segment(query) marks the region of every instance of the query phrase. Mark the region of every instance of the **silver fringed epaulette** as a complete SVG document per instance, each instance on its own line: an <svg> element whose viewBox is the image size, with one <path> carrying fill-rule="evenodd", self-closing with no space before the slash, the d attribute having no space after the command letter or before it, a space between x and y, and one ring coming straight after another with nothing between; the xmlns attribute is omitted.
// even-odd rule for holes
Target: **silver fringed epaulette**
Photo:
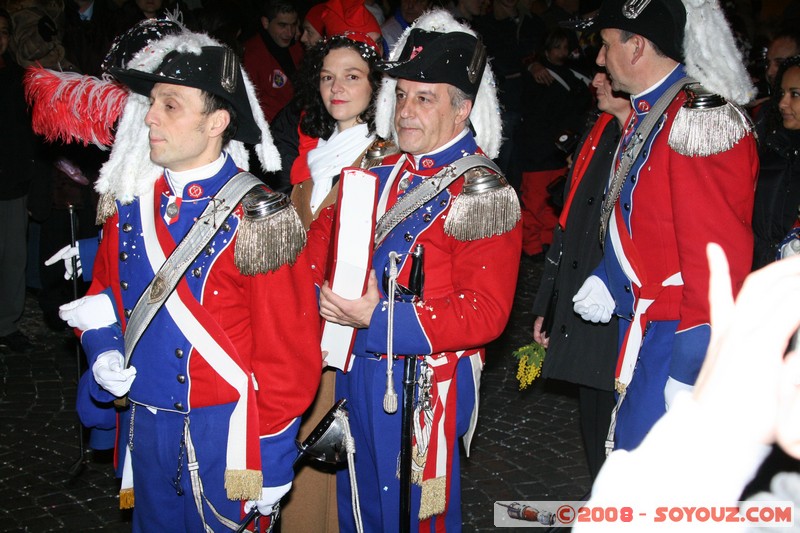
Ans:
<svg viewBox="0 0 800 533"><path fill-rule="evenodd" d="M100 195L96 210L96 224L102 226L108 218L116 213L116 204L114 196L111 192L107 192Z"/></svg>
<svg viewBox="0 0 800 533"><path fill-rule="evenodd" d="M444 226L445 233L460 241L471 241L503 234L513 229L521 217L521 211L517 195L502 174L492 172L484 167L476 167L464 173L465 182L461 193L454 199L452 208L448 214Z"/></svg>
<svg viewBox="0 0 800 533"><path fill-rule="evenodd" d="M399 153L399 148L395 143L390 140L385 140L378 137L367 149L361 161L360 167L363 169L369 169L381 165L384 159L388 156Z"/></svg>
<svg viewBox="0 0 800 533"><path fill-rule="evenodd" d="M234 263L243 275L254 275L276 270L286 264L293 265L306 243L306 232L298 216L287 195L269 190L262 187L257 187L248 192L242 201L243 215L239 228L234 253Z"/></svg>
<svg viewBox="0 0 800 533"><path fill-rule="evenodd" d="M705 157L726 151L731 148L753 129L751 121L737 105L727 101L722 96L711 93L697 83L692 83L683 88L687 96L687 100L676 116L668 138L669 147L681 154L692 157L696 156Z"/></svg>

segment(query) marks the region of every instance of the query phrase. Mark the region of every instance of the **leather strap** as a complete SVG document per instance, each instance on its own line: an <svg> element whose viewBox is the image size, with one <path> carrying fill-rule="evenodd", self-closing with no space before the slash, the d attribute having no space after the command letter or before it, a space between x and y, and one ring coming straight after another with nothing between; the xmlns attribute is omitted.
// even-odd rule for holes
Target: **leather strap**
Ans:
<svg viewBox="0 0 800 533"><path fill-rule="evenodd" d="M642 149L652 130L669 105L678 93L686 84L696 82L693 78L686 76L674 82L656 102L649 112L639 128L633 133L633 137L621 156L620 163L615 172L607 192L601 209L600 232L599 236L601 245L604 247L609 220L614 207L621 193L622 186L629 172Z"/></svg>
<svg viewBox="0 0 800 533"><path fill-rule="evenodd" d="M490 159L483 155L475 154L461 158L446 166L433 176L425 180L419 185L402 196L379 220L376 225L375 238L375 248L377 248L388 235L399 223L434 197L466 172L477 167L486 167L499 174L503 174L500 168Z"/></svg>
<svg viewBox="0 0 800 533"><path fill-rule="evenodd" d="M218 230L214 216L220 209L233 209L251 189L263 183L249 172L240 172L231 178L211 200L197 221L164 263L139 299L128 322L125 333L125 366L128 366L133 352L142 335L158 311L167 300L188 268L211 240Z"/></svg>

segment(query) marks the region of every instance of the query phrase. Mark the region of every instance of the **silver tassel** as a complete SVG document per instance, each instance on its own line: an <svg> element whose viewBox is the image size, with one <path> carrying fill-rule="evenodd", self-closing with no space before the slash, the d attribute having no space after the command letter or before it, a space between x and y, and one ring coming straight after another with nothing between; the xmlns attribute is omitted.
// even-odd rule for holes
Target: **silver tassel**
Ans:
<svg viewBox="0 0 800 533"><path fill-rule="evenodd" d="M299 217L286 195L257 188L246 196L242 203L244 214L239 227L234 253L234 263L243 275L255 275L276 270L286 264L293 264L305 245L307 236Z"/></svg>
<svg viewBox="0 0 800 533"><path fill-rule="evenodd" d="M394 359L393 346L394 314L394 300L397 282L398 270L397 265L399 258L396 252L392 251L389 254L389 283L387 296L388 300L387 353L386 387L383 402L383 409L388 414L393 414L397 412L398 406L398 399L393 382L393 363Z"/></svg>
<svg viewBox="0 0 800 533"><path fill-rule="evenodd" d="M477 169L467 173L463 190L455 199L445 222L444 229L445 233L460 241L471 241L503 234L513 229L521 217L521 211L517 195L502 175L494 174L482 169Z"/></svg>
<svg viewBox="0 0 800 533"><path fill-rule="evenodd" d="M752 130L752 123L737 106L728 102L717 96L722 104L707 106L699 106L689 101L678 111L669 135L668 142L670 147L681 155L692 157L697 156L704 157L720 153L729 150L748 133Z"/></svg>

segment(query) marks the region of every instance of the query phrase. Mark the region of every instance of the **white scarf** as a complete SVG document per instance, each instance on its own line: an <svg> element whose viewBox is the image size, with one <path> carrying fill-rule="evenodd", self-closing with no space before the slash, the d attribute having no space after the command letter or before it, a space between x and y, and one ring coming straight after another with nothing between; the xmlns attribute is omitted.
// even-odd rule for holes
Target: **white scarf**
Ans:
<svg viewBox="0 0 800 533"><path fill-rule="evenodd" d="M375 135L370 135L366 124L358 124L340 132L337 126L333 133L327 140L320 139L316 148L309 151L307 157L307 161L313 183L313 189L310 204L313 213L332 189L333 179L338 176L342 168L352 165L360 155L374 141Z"/></svg>

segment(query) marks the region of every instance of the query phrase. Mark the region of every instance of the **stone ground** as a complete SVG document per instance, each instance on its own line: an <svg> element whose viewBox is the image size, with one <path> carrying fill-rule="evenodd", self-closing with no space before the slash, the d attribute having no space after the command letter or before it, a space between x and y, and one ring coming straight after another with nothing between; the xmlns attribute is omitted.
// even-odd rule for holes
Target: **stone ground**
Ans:
<svg viewBox="0 0 800 533"><path fill-rule="evenodd" d="M78 433L74 408L76 380L76 347L70 331L54 332L45 327L35 297L29 296L21 328L37 344L28 354L0 353L0 531L93 531L130 532L130 514L118 510L117 484L108 453L88 453L76 477L73 467L79 459ZM529 342L532 319L530 309L541 272L541 263L523 257L516 300L509 325L503 336L490 346L482 384L480 416L470 458L462 462L464 532L493 531L494 501L579 500L588 490L590 482L580 442L575 394L569 387L537 382L526 391L519 391L515 376L516 364L510 353L517 347Z"/></svg>

